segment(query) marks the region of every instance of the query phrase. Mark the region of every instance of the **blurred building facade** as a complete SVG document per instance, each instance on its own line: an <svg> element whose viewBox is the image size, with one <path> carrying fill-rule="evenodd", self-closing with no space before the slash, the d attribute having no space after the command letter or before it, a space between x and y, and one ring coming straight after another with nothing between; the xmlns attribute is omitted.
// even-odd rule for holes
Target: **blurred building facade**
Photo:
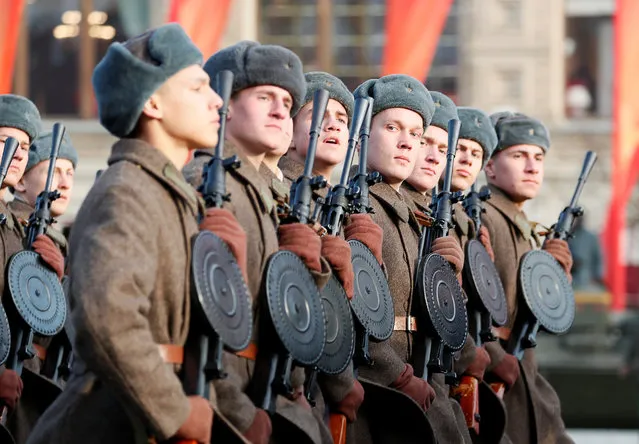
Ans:
<svg viewBox="0 0 639 444"><path fill-rule="evenodd" d="M449 94L459 105L477 106L489 112L506 109L518 110L540 118L550 126L553 142L546 166L546 181L541 196L526 207L530 217L546 225L551 225L570 198L585 150L595 150L600 157L581 201L588 212L587 226L599 233L604 223L609 196L613 58L612 16L615 0L454 0L426 84L428 88ZM16 92L31 96L47 118L65 120L81 154L77 190L71 210L75 211L94 179L96 169L103 167L112 140L95 120L95 105L90 86L91 71L112 41L119 41L164 22L170 0L29 0L26 39L21 41L15 77ZM364 80L379 75L384 44L385 0L235 0L221 45L225 46L243 39L257 40L289 47L301 57L307 70L325 69L340 76L351 89ZM636 228L628 233L628 260L639 262L639 232ZM629 226L639 227L639 207L631 208ZM88 38L78 34L84 21L88 22Z"/></svg>

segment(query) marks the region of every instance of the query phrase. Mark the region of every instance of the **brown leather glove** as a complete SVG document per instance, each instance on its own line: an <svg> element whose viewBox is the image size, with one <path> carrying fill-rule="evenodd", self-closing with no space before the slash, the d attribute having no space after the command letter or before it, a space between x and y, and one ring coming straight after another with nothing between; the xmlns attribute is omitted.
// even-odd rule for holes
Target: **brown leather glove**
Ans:
<svg viewBox="0 0 639 444"><path fill-rule="evenodd" d="M247 237L246 233L233 214L228 210L220 208L208 208L204 217L200 223L199 228L202 231L207 230L217 235L224 241L231 251L235 258L237 263L241 270L246 282L248 282L247 267Z"/></svg>
<svg viewBox="0 0 639 444"><path fill-rule="evenodd" d="M364 399L364 389L359 381L355 380L352 388L342 400L334 406L334 409L345 416L350 424L357 420L357 412Z"/></svg>
<svg viewBox="0 0 639 444"><path fill-rule="evenodd" d="M341 283L349 300L353 297L354 291L354 273L351 258L351 252L350 245L344 240L338 237L331 235L327 235L321 238L322 243L321 254L329 263L333 271Z"/></svg>
<svg viewBox="0 0 639 444"><path fill-rule="evenodd" d="M483 245L487 252L493 262L495 261L494 251L491 244L490 235L488 230L485 226L481 226L479 232L478 241Z"/></svg>
<svg viewBox="0 0 639 444"><path fill-rule="evenodd" d="M253 444L268 444L272 433L272 426L270 418L266 411L258 408L253 421L248 429L244 433L244 437Z"/></svg>
<svg viewBox="0 0 639 444"><path fill-rule="evenodd" d="M347 241L354 240L360 241L369 248L381 266L383 261L382 256L383 231L381 227L374 222L369 214L352 214L349 218L349 223L345 226L344 231L345 237Z"/></svg>
<svg viewBox="0 0 639 444"><path fill-rule="evenodd" d="M60 280L64 275L64 258L58 247L54 243L48 236L42 234L37 236L32 245L33 250L40 255L42 259L57 275Z"/></svg>
<svg viewBox="0 0 639 444"><path fill-rule="evenodd" d="M288 250L299 256L310 270L319 273L322 271L321 260L321 240L318 234L311 228L307 225L299 223L294 223L290 224L282 225L278 228L279 250Z"/></svg>
<svg viewBox="0 0 639 444"><path fill-rule="evenodd" d="M434 240L431 247L431 252L436 253L444 257L449 262L455 273L459 277L463 269L464 261L464 254L458 242L451 236L446 236Z"/></svg>
<svg viewBox="0 0 639 444"><path fill-rule="evenodd" d="M481 347L475 347L476 352L475 357L471 363L466 370L465 374L472 376L482 381L487 367L490 365L491 361L490 357L488 353L483 346Z"/></svg>
<svg viewBox="0 0 639 444"><path fill-rule="evenodd" d="M191 407L189 415L187 419L177 431L175 437L178 438L197 441L198 443L209 444L211 440L211 433L213 418L213 410L208 400L198 396L189 396L188 399Z"/></svg>
<svg viewBox="0 0 639 444"><path fill-rule="evenodd" d="M545 241L542 248L550 254L557 260L564 270L570 281L572 281L571 270L573 263L572 254L566 241L558 239L550 239Z"/></svg>
<svg viewBox="0 0 639 444"><path fill-rule="evenodd" d="M390 386L402 392L413 399L425 412L429 409L436 396L434 389L426 381L421 378L415 377L412 366L410 364L406 364L405 370Z"/></svg>
<svg viewBox="0 0 639 444"><path fill-rule="evenodd" d="M21 395L23 388L23 383L19 375L14 370L6 369L0 375L0 398L7 406L10 410L14 409Z"/></svg>
<svg viewBox="0 0 639 444"><path fill-rule="evenodd" d="M498 378L506 384L508 388L512 387L520 376L520 370L519 363L518 359L514 356L510 354L506 354L500 363L495 366L492 371Z"/></svg>

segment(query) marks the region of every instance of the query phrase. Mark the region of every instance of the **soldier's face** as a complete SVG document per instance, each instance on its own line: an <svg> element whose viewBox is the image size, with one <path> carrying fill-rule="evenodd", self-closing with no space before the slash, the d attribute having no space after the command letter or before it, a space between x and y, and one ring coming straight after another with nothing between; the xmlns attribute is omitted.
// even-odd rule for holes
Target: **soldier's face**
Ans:
<svg viewBox="0 0 639 444"><path fill-rule="evenodd" d="M435 187L443 171L446 164L447 142L447 137L448 133L439 127L429 126L422 141L415 167L407 181L412 186L419 192L424 193Z"/></svg>
<svg viewBox="0 0 639 444"><path fill-rule="evenodd" d="M544 164L545 154L542 148L534 145L516 145L508 148L494 155L488 162L485 168L488 182L505 191L516 204L536 197L543 182L544 174Z"/></svg>
<svg viewBox="0 0 639 444"><path fill-rule="evenodd" d="M53 217L60 217L65 213L71 200L75 173L72 162L66 159L57 159L55 164L54 175L52 181L52 190L58 190L60 194L59 198L52 202L51 211ZM50 161L46 160L38 164L26 172L18 184L14 187L17 194L24 200L32 206L35 206L37 196L44 190Z"/></svg>
<svg viewBox="0 0 639 444"><path fill-rule="evenodd" d="M2 127L4 128L0 128L0 145L2 149L4 153L4 144L8 137L12 137L18 141L19 145L10 164L7 174L3 183L0 188L4 189L8 187L15 187L23 175L27 165L30 142L28 134L21 130L14 128Z"/></svg>
<svg viewBox="0 0 639 444"><path fill-rule="evenodd" d="M322 124L322 129L319 135L315 160L315 169L321 169L334 168L345 160L348 143L348 115L344 106L339 102L330 98ZM294 122L294 136L293 141L296 151L302 159L306 158L309 144L313 110L313 103L311 102L303 107L296 116Z"/></svg>
<svg viewBox="0 0 639 444"><path fill-rule="evenodd" d="M292 138L293 130L293 118L289 118L283 120L283 129L281 139L281 143L274 149L266 153L264 160L268 165L277 165L282 156L284 156L288 151L290 147Z"/></svg>
<svg viewBox="0 0 639 444"><path fill-rule="evenodd" d="M468 190L476 180L482 167L483 154L483 150L480 144L474 140L464 139L460 139L458 145L455 158L451 188L453 192Z"/></svg>
<svg viewBox="0 0 639 444"><path fill-rule="evenodd" d="M415 167L420 147L423 130L423 121L421 116L414 111L402 108L391 108L378 113L372 120L369 145L368 160L369 169L378 171L382 174L384 181L396 189L411 175Z"/></svg>
<svg viewBox="0 0 639 444"><path fill-rule="evenodd" d="M260 156L284 146L290 146L291 137L290 132L287 137L287 129L291 123L291 111L293 100L289 92L282 88L270 85L262 85L242 90L233 97L230 104L227 122L227 134L229 138L237 142L241 147L252 155Z"/></svg>
<svg viewBox="0 0 639 444"><path fill-rule="evenodd" d="M222 100L212 89L209 84L209 77L199 65L193 65L180 71L166 81L154 95L150 105L145 106L145 114L160 121L165 132L180 145L184 145L187 149L210 148L216 146L218 140L219 120L219 110L222 104ZM155 108L151 107L155 103Z"/></svg>

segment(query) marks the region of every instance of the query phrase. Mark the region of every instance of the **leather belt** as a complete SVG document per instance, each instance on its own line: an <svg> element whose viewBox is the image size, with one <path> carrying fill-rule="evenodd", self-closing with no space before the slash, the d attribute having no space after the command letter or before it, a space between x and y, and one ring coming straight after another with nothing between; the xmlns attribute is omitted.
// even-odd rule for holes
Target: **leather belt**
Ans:
<svg viewBox="0 0 639 444"><path fill-rule="evenodd" d="M40 360L45 361L47 353L47 350L42 346L37 344L33 344L33 347L36 355Z"/></svg>
<svg viewBox="0 0 639 444"><path fill-rule="evenodd" d="M405 317L407 316L396 316L394 323L394 331L408 331L417 332L417 327L416 318L413 316Z"/></svg>
<svg viewBox="0 0 639 444"><path fill-rule="evenodd" d="M251 342L247 348L243 350L234 353L238 356L254 361L256 360L257 354L257 345L253 342Z"/></svg>
<svg viewBox="0 0 639 444"><path fill-rule="evenodd" d="M172 364L182 364L184 357L184 350L182 346L170 344L158 344L158 349L165 363Z"/></svg>
<svg viewBox="0 0 639 444"><path fill-rule="evenodd" d="M511 329L507 327L496 327L492 326L492 332L495 337L502 340L507 341L509 340L511 333Z"/></svg>

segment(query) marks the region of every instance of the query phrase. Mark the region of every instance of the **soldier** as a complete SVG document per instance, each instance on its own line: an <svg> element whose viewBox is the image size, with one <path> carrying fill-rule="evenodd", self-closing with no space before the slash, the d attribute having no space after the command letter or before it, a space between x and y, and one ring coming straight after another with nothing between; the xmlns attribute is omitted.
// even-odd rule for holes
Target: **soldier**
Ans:
<svg viewBox="0 0 639 444"><path fill-rule="evenodd" d="M12 137L19 142L19 146L11 162L5 179L0 188L0 212L6 216L6 221L0 227L0 236L3 246L2 266L5 270L8 261L12 255L23 249L24 232L22 224L16 215L12 213L4 202L8 189L15 187L21 179L28 161L29 146L38 136L41 126L40 114L34 104L29 100L20 96L7 94L0 96L0 140L3 146L8 137ZM0 399L6 404L9 409L8 427L17 442L24 442L30 428L23 419L22 408L16 409L19 400L23 391L23 382L14 370L7 369L3 365L0 369ZM63 268L63 259L59 251L49 237L42 235L37 237L32 247L53 270L61 277ZM25 362L24 366L39 369L39 359L37 356ZM5 276L3 272L0 281L0 294L4 294Z"/></svg>
<svg viewBox="0 0 639 444"><path fill-rule="evenodd" d="M455 416L442 375L433 375L433 387L423 379L415 376L411 364L414 327L414 322L408 322L412 317L412 306L415 269L418 257L418 222L400 190L401 185L411 174L422 149L421 140L425 129L431 122L435 108L431 96L422 83L411 77L403 75L389 75L376 80L368 80L358 87L354 93L355 97L374 97L374 103L368 155L368 167L382 174L384 181L369 188L373 211L372 218L383 229L382 257L388 273L389 284L395 307L395 330L391 339L385 342L370 345L370 352L375 364L372 368L360 367L360 376L377 383L397 389L411 398L426 411L437 440L441 442L459 442L463 439L455 423ZM440 252L451 264L459 275L464 255L453 237L437 239L433 246L433 252ZM357 421L355 425L358 436L367 441L372 440L367 435L368 431ZM441 423L452 423L451 432L445 432ZM351 225L347 225L345 231L347 239L351 233Z"/></svg>
<svg viewBox="0 0 639 444"><path fill-rule="evenodd" d="M48 172L52 138L52 133L48 132L39 136L30 147L28 162L23 176L13 189L14 199L8 205L9 209L25 224L34 210L38 195L44 190ZM60 148L52 182L52 190L60 191L60 197L51 203L51 217L58 218L64 215L71 200L74 182L74 177L78 159L78 153L72 145L67 133L65 133ZM66 256L67 243L64 235L50 226L46 234L52 237L62 252L63 256Z"/></svg>
<svg viewBox="0 0 639 444"><path fill-rule="evenodd" d="M529 221L522 209L525 202L536 197L543 182L545 154L551 146L548 131L540 121L522 114L506 112L491 115L498 138L498 144L485 168L487 178L492 195L486 206L486 212L482 220L488 230L497 268L505 290L508 304L508 326L496 329L496 336L507 342L520 303L524 303L518 292L518 268L521 256L541 243L534 223ZM495 377L505 382L508 388L504 397L508 417L506 435L513 443L572 443L566 432L560 413L560 402L552 387L539 373L532 349L527 349L521 362L504 350L499 343L490 343L486 345L491 358L490 370ZM567 243L560 240L549 240L544 243L542 248L555 257L569 276L572 259Z"/></svg>
<svg viewBox="0 0 639 444"><path fill-rule="evenodd" d="M307 92L300 109L294 118L293 142L286 156L281 158L279 165L289 184L302 174L307 155L313 110L313 96L318 89L328 90L329 98L316 149L313 174L322 176L329 182L334 169L345 160L349 134L348 128L353 114L354 102L353 96L340 79L326 72L310 72L305 74L307 85ZM327 404L330 411L344 414L349 422L355 421L358 409L364 399L364 390L359 382L354 377L352 364L344 372L335 376L319 375L318 380L322 392L315 395L317 404L322 410L323 401ZM342 283L349 298L353 296L353 271L349 244L343 241L343 232L336 236L327 235L322 237L322 255L328 261ZM314 199L326 197L328 187L314 192Z"/></svg>
<svg viewBox="0 0 639 444"><path fill-rule="evenodd" d="M429 206L432 198L432 190L438 183L446 165L446 155L448 148L448 121L452 119L458 119L457 107L452 100L443 94L432 90L430 94L435 106L435 110L432 121L426 131L424 138L425 148L421 152L414 170L402 186L402 190L418 211L430 216L431 211ZM437 388L441 388L435 403L451 402L451 408L455 415L453 418L447 415L440 417L438 413L448 413L442 409L430 411L429 416L439 436L454 436L458 433L459 439L469 443L471 439L460 406L453 399L448 399L449 387L444 384ZM454 364L455 371L460 374L474 373L483 376L485 349L477 350L471 337L467 336L466 342L459 357ZM460 240L458 223L455 221L455 230L449 234L455 238L462 250L464 246ZM420 230L416 233L419 237Z"/></svg>
<svg viewBox="0 0 639 444"><path fill-rule="evenodd" d="M256 323L260 322L260 292L266 263L271 255L281 249L292 251L302 258L320 286L329 276L329 265L321 257L321 242L319 237L309 226L302 224L290 224L279 227L275 203L272 193L260 172L265 155L281 147L287 122L298 110L306 91L301 61L294 53L284 47L244 41L219 51L208 59L204 68L213 80L221 70L229 70L235 74L227 120L225 155L237 154L241 161L241 166L227 174L227 187L232 199L228 207L235 215L248 235L248 285L252 297ZM259 345L258 336L259 328L255 327L253 341L249 348L239 353L224 353L224 367L229 376L214 382L218 397L217 401L221 412L253 443L268 443L273 432L269 414L254 405L247 393L254 370L254 363ZM292 373L291 380L295 393L292 400L277 396L277 414L294 424L313 442L320 443L320 427L303 395L304 373L301 367ZM200 185L203 166L210 158L210 152L198 152L182 173L195 188Z"/></svg>
<svg viewBox="0 0 639 444"><path fill-rule="evenodd" d="M197 219L199 208L197 196L179 172L196 147L215 145L218 137L220 98L209 86L209 77L201 67L202 55L178 24L167 24L139 35L123 43L113 43L93 72L93 81L101 124L112 134L121 139L114 144L107 168L93 186L78 213L70 239L69 291L71 320L77 333L74 347L75 359L71 376L64 391L42 417L29 439L29 443L97 443L162 441L174 438L206 443L210 441L213 412L210 400L185 394L178 375L190 322L190 247L192 238L198 231ZM201 224L207 228L223 225L235 235L222 230L215 231L231 248L241 266L246 253L242 229L231 215L221 211L207 213Z"/></svg>

